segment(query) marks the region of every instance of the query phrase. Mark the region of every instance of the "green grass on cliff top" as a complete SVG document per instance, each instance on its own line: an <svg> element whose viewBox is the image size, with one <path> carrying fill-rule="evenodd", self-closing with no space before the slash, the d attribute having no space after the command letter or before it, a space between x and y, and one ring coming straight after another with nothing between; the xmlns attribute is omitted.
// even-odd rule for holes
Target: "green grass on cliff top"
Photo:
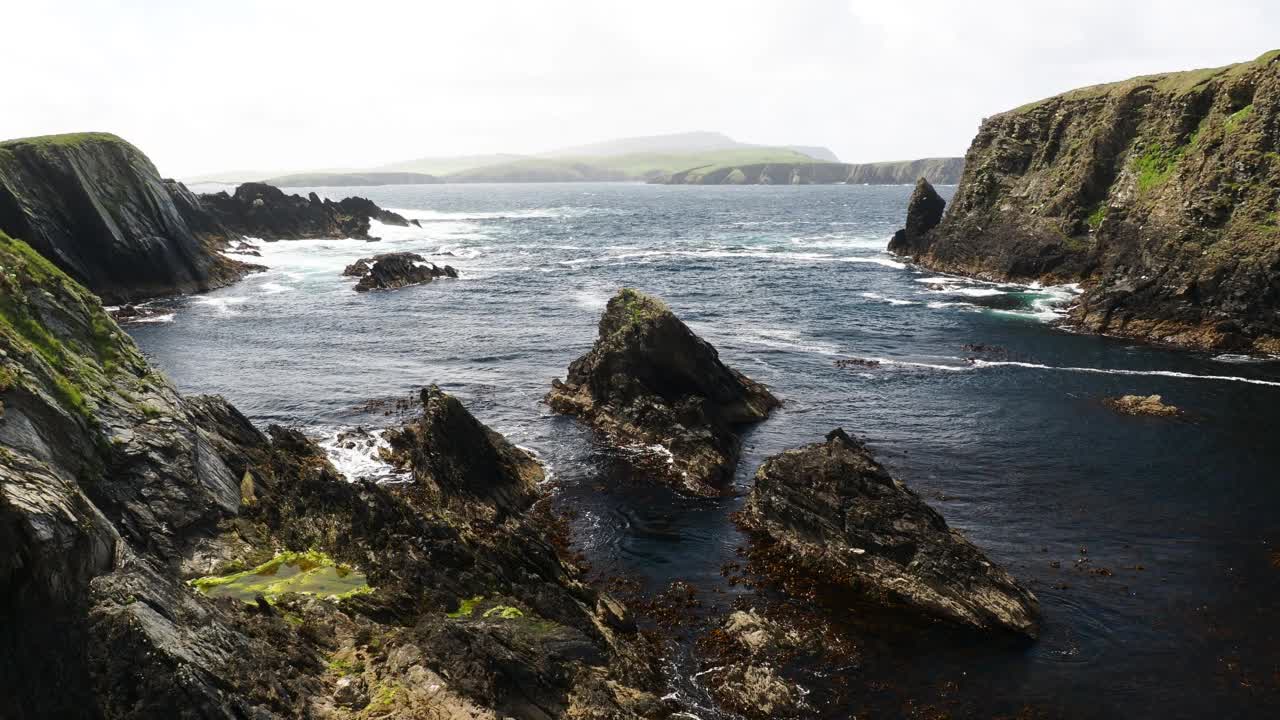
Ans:
<svg viewBox="0 0 1280 720"><path fill-rule="evenodd" d="M72 133L37 136L0 141L0 147L20 145L51 146L74 146L91 142L105 142L129 145L129 143L118 136L108 132L84 132L80 133Z"/></svg>
<svg viewBox="0 0 1280 720"><path fill-rule="evenodd" d="M1097 97L1143 85L1152 85L1157 91L1178 95L1188 93L1218 77L1229 78L1242 74L1280 59L1280 50L1271 50L1253 60L1215 68L1194 69L1186 71L1139 76L1125 80L1080 88L1025 104L1012 110L1006 114L1025 112L1037 108L1054 99L1074 100Z"/></svg>

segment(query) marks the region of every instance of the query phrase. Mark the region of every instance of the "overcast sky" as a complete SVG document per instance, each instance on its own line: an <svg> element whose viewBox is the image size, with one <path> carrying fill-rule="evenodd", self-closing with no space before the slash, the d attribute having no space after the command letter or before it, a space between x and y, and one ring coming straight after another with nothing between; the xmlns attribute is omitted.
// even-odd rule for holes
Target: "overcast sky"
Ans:
<svg viewBox="0 0 1280 720"><path fill-rule="evenodd" d="M865 1L712 2L707 0L446 2L173 0L138 2L0 2L0 23L5 27L5 108L0 114L0 138L83 130L115 131L145 150L167 176L239 169L280 170L366 166L427 155L536 151L623 136L712 129L750 143L825 145L852 162L963 154L982 117L1070 88L1156 72L1244 61L1280 45L1280 2L1265 0Z"/></svg>

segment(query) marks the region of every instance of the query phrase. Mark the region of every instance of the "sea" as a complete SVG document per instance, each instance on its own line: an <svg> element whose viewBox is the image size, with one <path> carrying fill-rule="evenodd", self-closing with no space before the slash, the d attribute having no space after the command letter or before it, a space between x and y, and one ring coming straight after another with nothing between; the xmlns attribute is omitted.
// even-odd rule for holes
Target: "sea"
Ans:
<svg viewBox="0 0 1280 720"><path fill-rule="evenodd" d="M771 454L816 441L837 426L866 440L884 465L1040 597L1043 636L1031 646L995 646L975 639L928 643L869 637L863 661L840 672L865 692L816 712L821 717L1273 718L1280 708L1280 360L1185 351L1074 332L1059 323L1079 291L1074 287L988 283L935 273L887 253L887 240L902 223L910 186L672 186L625 184L466 184L313 189L327 198L361 195L420 223L422 227L373 226L378 242L326 239L255 243L268 270L219 291L157 303L158 315L126 327L144 351L184 392L222 394L258 424L296 426L321 441L348 478L400 479L374 458L337 447L336 433L359 426L375 432L404 419L393 403L432 383L461 398L476 416L544 461L555 506L571 515L576 545L598 577L629 577L651 594L682 581L720 608L747 591L724 578L747 541L731 520L760 463ZM659 296L731 366L768 385L785 404L766 421L746 430L734 498L690 499L624 471L626 450L604 448L576 420L552 414L542 400L552 381L591 346L605 302L623 286ZM355 293L341 270L359 257L406 250L457 269L460 278L388 292ZM697 719L733 718L710 703L688 642L674 641L669 690ZM1122 416L1105 405L1104 398L1156 394L1185 412L1176 419Z"/></svg>

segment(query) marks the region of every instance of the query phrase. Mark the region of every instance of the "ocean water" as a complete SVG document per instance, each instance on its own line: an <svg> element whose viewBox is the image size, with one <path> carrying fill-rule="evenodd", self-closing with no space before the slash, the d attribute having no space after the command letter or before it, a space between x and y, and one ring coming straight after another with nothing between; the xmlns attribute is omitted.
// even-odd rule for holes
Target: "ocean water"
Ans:
<svg viewBox="0 0 1280 720"><path fill-rule="evenodd" d="M1043 606L1043 637L1028 648L993 648L974 643L912 644L873 654L851 673L883 689L827 716L910 714L931 705L973 718L1030 711L1065 717L1276 717L1280 697L1280 362L1176 351L1065 331L1051 323L1074 289L986 284L924 272L884 253L887 240L902 219L910 187L675 187L619 184L429 186L317 189L323 195L361 194L423 223L420 228L377 227L381 241L317 240L261 244L262 262L272 270L220 291L167 303L168 315L128 328L144 350L186 393L222 393L257 422L297 425L322 438L358 424L374 430L394 422L368 400L403 397L431 382L459 396L480 419L541 456L552 472L557 505L574 512L578 544L599 575L637 576L652 591L682 579L723 602L734 595L719 572L744 542L729 518L742 499L689 500L630 476L575 421L552 415L541 399L553 379L591 345L604 303L624 285L659 295L732 366L771 386L786 406L747 433L737 483L744 492L765 456L812 441L838 426L865 438L890 469L1038 595ZM339 272L358 256L408 249L456 267L462 278L387 293L356 294ZM1104 407L1103 397L1156 392L1188 413L1179 420L1123 417ZM673 691L705 705L688 659L674 653ZM376 462L334 455L351 475L385 475ZM836 367L840 358L879 358L878 367ZM702 708L701 718L728 717Z"/></svg>

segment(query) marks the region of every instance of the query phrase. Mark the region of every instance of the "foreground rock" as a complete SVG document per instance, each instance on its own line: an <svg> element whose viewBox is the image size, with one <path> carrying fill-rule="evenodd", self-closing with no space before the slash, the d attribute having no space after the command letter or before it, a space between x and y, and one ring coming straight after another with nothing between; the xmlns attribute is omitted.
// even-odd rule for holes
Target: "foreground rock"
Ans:
<svg viewBox="0 0 1280 720"><path fill-rule="evenodd" d="M631 449L635 463L658 478L695 495L712 496L728 491L740 451L739 427L764 419L780 403L765 387L721 363L716 350L692 332L660 301L628 288L611 299L599 323L599 335L592 349L570 365L565 382L555 381L545 400L555 411L578 416L606 436L616 446Z"/></svg>
<svg viewBox="0 0 1280 720"><path fill-rule="evenodd" d="M422 393L422 416L396 433L395 450L412 471L413 482L395 486L343 482L321 450L297 432L273 426L266 436L219 398L183 398L153 369L89 293L25 246L0 233L0 265L15 270L0 283L0 508L0 662L0 717L280 718L435 717L464 718L651 718L670 714L654 691L662 685L655 648L641 635L615 629L599 610L601 596L581 580L560 551L561 527L536 508L538 466L472 417L456 400L434 389ZM296 575L258 576L256 569L286 567Z"/></svg>
<svg viewBox="0 0 1280 720"><path fill-rule="evenodd" d="M218 248L236 235L207 214L182 184L162 180L153 164L141 151L120 138L103 132L37 137L0 143L0 230L22 240L109 304L121 304L163 295L204 291L228 285L258 268L220 256Z"/></svg>
<svg viewBox="0 0 1280 720"><path fill-rule="evenodd" d="M942 219L946 203L938 194L928 180L922 177L918 180L908 203L906 226L895 233L888 246L889 251L910 256L918 254L927 247L926 234L940 223Z"/></svg>
<svg viewBox="0 0 1280 720"><path fill-rule="evenodd" d="M337 238L374 239L369 234L372 220L395 226L419 225L418 221L410 221L397 214L380 208L370 200L358 197L349 197L337 202L321 198L313 192L307 197L287 194L276 187L262 183L243 183L231 194L221 192L199 196L200 203L223 224L236 232L268 241L315 238Z"/></svg>
<svg viewBox="0 0 1280 720"><path fill-rule="evenodd" d="M889 476L864 445L837 428L824 441L776 455L761 465L741 520L745 526L789 550L788 564L797 563L830 586L851 590L869 600L977 631L1010 634L1034 638L1038 635L1038 600L964 537L948 527L943 518L903 484Z"/></svg>
<svg viewBox="0 0 1280 720"><path fill-rule="evenodd" d="M798 656L812 655L820 647L821 639L795 628L786 627L752 609L732 612L721 625L698 638L697 646L703 667L699 677L702 683L723 707L753 720L777 720L815 717L815 711L806 700L808 690L782 675L783 669Z"/></svg>
<svg viewBox="0 0 1280 720"><path fill-rule="evenodd" d="M1216 69L1154 75L1076 90L986 118L968 151L963 177L944 220L920 240L900 249L931 268L997 280L1084 283L1084 291L1070 321L1088 330L1201 348L1280 352L1280 151L1280 51L1271 51L1253 61Z"/></svg>
<svg viewBox="0 0 1280 720"><path fill-rule="evenodd" d="M441 267L426 261L421 255L407 252L397 252L378 255L358 260L344 269L343 275L360 278L354 288L358 293L378 289L387 290L431 282L433 279L442 277L457 278L458 274L454 268L448 265Z"/></svg>
<svg viewBox="0 0 1280 720"><path fill-rule="evenodd" d="M1105 404L1121 414L1139 416L1152 416L1175 417L1182 415L1182 411L1177 407L1164 403L1160 395L1153 394L1148 396L1128 395L1115 398L1108 398L1104 400Z"/></svg>

